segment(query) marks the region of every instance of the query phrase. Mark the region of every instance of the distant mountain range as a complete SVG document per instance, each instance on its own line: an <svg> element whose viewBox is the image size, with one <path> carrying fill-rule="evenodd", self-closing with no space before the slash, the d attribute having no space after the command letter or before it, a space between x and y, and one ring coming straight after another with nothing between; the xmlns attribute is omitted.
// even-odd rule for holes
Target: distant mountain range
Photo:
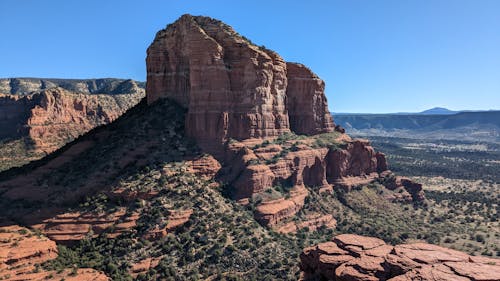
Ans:
<svg viewBox="0 0 500 281"><path fill-rule="evenodd" d="M430 109L429 109L419 112L407 112L385 113L331 113L335 116L346 115L451 115L456 114L462 112L481 112L500 111L498 110L462 110L458 111L450 110L446 108L442 107L435 107Z"/></svg>
<svg viewBox="0 0 500 281"><path fill-rule="evenodd" d="M418 138L449 139L456 139L476 141L489 141L500 142L500 111L453 111L443 108L434 108L418 113L369 114L333 114L335 122L345 128L351 134L362 136L388 136Z"/></svg>
<svg viewBox="0 0 500 281"><path fill-rule="evenodd" d="M422 111L418 114L429 115L446 115L455 114L459 112L457 111L453 111L446 108L438 107L434 107L434 108Z"/></svg>

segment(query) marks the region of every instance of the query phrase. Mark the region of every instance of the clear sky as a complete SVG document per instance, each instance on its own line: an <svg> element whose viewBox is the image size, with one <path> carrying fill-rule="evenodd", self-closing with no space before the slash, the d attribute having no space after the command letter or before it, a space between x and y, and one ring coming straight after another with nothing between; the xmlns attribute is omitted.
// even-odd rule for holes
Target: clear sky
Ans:
<svg viewBox="0 0 500 281"><path fill-rule="evenodd" d="M261 44L280 53L286 60L300 62L308 66L326 81L330 110L337 112L386 112L419 111L440 105L454 110L467 109L500 109L500 0L494 0L309 0L254 0L248 1L222 0L145 0L141 1L117 0L0 0L0 77L91 78L109 77L128 78L145 81L145 51L153 39L156 32L186 13L210 16L224 21L257 44Z"/></svg>

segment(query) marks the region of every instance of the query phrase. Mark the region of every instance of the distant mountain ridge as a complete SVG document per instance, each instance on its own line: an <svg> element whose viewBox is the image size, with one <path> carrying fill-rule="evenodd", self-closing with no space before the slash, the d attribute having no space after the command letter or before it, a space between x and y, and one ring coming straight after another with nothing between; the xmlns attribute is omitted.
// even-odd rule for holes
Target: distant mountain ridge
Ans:
<svg viewBox="0 0 500 281"><path fill-rule="evenodd" d="M452 110L442 107L435 107L433 108L418 112L406 112L384 113L355 113L341 112L337 112L331 113L335 116L346 115L451 115L463 112L483 112L500 111L500 110L491 110L493 109L487 110Z"/></svg>
<svg viewBox="0 0 500 281"><path fill-rule="evenodd" d="M453 111L446 108L440 107L434 107L434 108L422 111L418 114L431 115L442 115L455 114L459 112L460 111Z"/></svg>
<svg viewBox="0 0 500 281"><path fill-rule="evenodd" d="M4 94L19 95L27 95L49 89L59 87L72 92L87 94L105 94L109 95L126 94L137 91L137 88L145 88L145 82L141 82L128 79L109 78L89 79L70 79L48 78L0 78L0 93Z"/></svg>
<svg viewBox="0 0 500 281"><path fill-rule="evenodd" d="M452 114L417 114L344 114L334 115L334 121L343 127L350 133L362 136L391 136L417 138L452 139L460 138L469 140L492 141L496 142L500 141L500 111L477 111L471 112L465 111ZM426 112L437 112L432 110Z"/></svg>

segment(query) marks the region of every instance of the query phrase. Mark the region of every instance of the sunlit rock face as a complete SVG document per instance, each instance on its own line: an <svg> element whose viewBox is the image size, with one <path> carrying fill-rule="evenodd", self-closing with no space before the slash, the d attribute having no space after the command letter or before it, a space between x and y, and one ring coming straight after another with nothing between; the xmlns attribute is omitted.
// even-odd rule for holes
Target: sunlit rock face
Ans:
<svg viewBox="0 0 500 281"><path fill-rule="evenodd" d="M147 64L147 101L151 103L160 98L172 98L188 109L186 124L186 133L200 141L223 141L231 138L240 139L273 137L294 130L301 134L312 134L332 131L333 123L331 116L328 112L323 81L302 65L287 63L275 52L253 44L222 22L206 17L196 17L186 15L157 33L155 40L148 49Z"/></svg>
<svg viewBox="0 0 500 281"><path fill-rule="evenodd" d="M500 267L498 260L484 257L474 257L458 251L434 245L423 243L404 244L392 246L377 238L348 234L340 234L329 241L305 248L300 257L304 280L348 280L352 281L373 280L405 281L416 280L500 280Z"/></svg>

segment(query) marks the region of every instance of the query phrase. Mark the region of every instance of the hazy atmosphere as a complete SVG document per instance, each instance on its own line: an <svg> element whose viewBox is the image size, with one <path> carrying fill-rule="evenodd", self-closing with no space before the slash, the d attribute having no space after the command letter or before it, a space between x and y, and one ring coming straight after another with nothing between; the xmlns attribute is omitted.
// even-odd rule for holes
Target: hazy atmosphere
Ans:
<svg viewBox="0 0 500 281"><path fill-rule="evenodd" d="M469 1L358 1L250 1L246 2L222 1L83 1L79 2L55 1L2 0L0 4L0 22L4 39L10 43L0 45L0 77L91 78L106 77L127 78L146 81L145 50L154 38L155 32L185 13L210 16L224 21L257 44L277 51L288 61L298 61L308 66L325 81L330 110L334 112L415 112L438 106L456 110L477 110L500 109L500 18L498 14L500 2L495 0Z"/></svg>

